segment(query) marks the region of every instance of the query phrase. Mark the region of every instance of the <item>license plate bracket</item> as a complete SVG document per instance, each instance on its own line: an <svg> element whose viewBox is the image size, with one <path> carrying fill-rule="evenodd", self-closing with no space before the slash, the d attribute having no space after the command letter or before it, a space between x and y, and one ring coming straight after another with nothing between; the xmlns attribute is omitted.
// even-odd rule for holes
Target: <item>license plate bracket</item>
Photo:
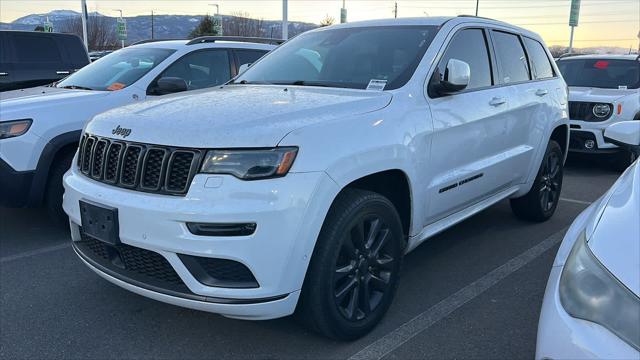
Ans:
<svg viewBox="0 0 640 360"><path fill-rule="evenodd" d="M79 201L81 217L82 229L85 234L95 239L111 245L116 245L120 243L119 234L118 209L91 202L84 200Z"/></svg>

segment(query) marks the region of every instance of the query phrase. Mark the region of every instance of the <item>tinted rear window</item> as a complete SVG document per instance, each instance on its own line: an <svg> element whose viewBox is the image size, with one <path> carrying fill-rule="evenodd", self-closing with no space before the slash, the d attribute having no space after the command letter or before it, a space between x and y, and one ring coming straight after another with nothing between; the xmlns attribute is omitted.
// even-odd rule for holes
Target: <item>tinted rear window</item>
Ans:
<svg viewBox="0 0 640 360"><path fill-rule="evenodd" d="M558 67L566 82L569 86L620 89L621 88L636 89L640 87L640 62L632 60L600 59L574 59L572 60L564 60L558 61Z"/></svg>
<svg viewBox="0 0 640 360"><path fill-rule="evenodd" d="M516 35L499 31L494 31L493 34L497 57L502 70L501 75L505 84L525 81L530 80L527 58L521 42L518 36Z"/></svg>
<svg viewBox="0 0 640 360"><path fill-rule="evenodd" d="M537 79L543 79L550 78L554 77L554 72L549 59L545 50L542 44L532 39L525 38L525 42L529 53L530 59L533 64L534 69L535 73Z"/></svg>
<svg viewBox="0 0 640 360"><path fill-rule="evenodd" d="M37 63L52 62L62 62L62 58L55 40L48 36L37 36L26 34L13 34L13 45L17 62Z"/></svg>

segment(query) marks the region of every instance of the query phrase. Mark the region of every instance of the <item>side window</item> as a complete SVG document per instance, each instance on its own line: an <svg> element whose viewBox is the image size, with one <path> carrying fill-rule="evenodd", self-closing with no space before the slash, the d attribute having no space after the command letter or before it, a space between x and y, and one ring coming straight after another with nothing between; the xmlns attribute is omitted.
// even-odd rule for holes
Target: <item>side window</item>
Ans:
<svg viewBox="0 0 640 360"><path fill-rule="evenodd" d="M62 58L55 40L48 36L37 36L26 34L13 34L13 43L15 50L15 55L17 62L24 63L52 63L61 62Z"/></svg>
<svg viewBox="0 0 640 360"><path fill-rule="evenodd" d="M252 64L260 58L267 53L267 51L253 50L234 50L238 61L237 66L239 67L244 64Z"/></svg>
<svg viewBox="0 0 640 360"><path fill-rule="evenodd" d="M520 39L517 35L499 31L493 31L493 37L496 54L501 70L502 82L506 84L526 81L531 80L526 54Z"/></svg>
<svg viewBox="0 0 640 360"><path fill-rule="evenodd" d="M484 31L480 29L466 29L457 33L450 42L438 66L438 70L440 74L444 74L447 64L450 59L455 59L463 61L469 64L470 68L470 82L467 89L471 89L492 86L492 74L489 53L487 49L487 42L485 36Z"/></svg>
<svg viewBox="0 0 640 360"><path fill-rule="evenodd" d="M182 57L172 64L161 74L159 78L166 77L177 77L186 81L188 86L188 90L193 90L211 87L222 84L230 80L231 75L230 70L230 64L227 50L217 50L210 50L196 51Z"/></svg>
<svg viewBox="0 0 640 360"><path fill-rule="evenodd" d="M525 37L525 43L528 50L529 55L533 64L536 79L543 79L550 78L554 77L554 72L549 59L545 50L542 44L535 40Z"/></svg>

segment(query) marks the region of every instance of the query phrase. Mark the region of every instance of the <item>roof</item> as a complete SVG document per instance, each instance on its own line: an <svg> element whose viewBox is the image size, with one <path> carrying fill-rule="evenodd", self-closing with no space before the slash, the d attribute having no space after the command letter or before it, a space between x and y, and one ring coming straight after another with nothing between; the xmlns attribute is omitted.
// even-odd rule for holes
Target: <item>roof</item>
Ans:
<svg viewBox="0 0 640 360"><path fill-rule="evenodd" d="M526 29L501 21L488 18L472 16L473 15L462 15L454 17L424 17L402 18L396 18L372 20L360 21L334 25L328 27L312 30L315 31L321 31L325 29L360 27L389 26L414 26L418 25L429 26L441 26L448 22L454 22L454 25L468 23L480 23L488 25L495 25L509 28L514 31L523 34L533 37L540 38L537 34Z"/></svg>
<svg viewBox="0 0 640 360"><path fill-rule="evenodd" d="M635 60L639 58L638 54L621 55L609 54L591 54L587 55L576 55L566 56L559 59L559 61L573 60L578 59L595 59L618 60Z"/></svg>

